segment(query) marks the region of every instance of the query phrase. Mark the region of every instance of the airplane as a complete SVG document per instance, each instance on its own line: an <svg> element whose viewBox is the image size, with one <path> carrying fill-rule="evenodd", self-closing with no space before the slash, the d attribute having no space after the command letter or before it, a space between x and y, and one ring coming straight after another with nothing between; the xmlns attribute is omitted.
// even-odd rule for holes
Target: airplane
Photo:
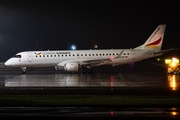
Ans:
<svg viewBox="0 0 180 120"><path fill-rule="evenodd" d="M116 66L124 64L128 64L128 63L141 61L145 59L149 59L150 58L159 56L169 51L174 50L174 48L173 48L162 50L161 49L164 37L165 30L166 26L166 24L161 24L157 26L157 27L147 40L146 40L144 44L141 45L134 48L128 49L101 49L79 50L61 50L33 51L26 51L17 53L17 54L9 59L5 62L5 66L20 67L21 67L23 75L24 73L25 75L27 71L27 67L55 67L55 70L63 70L73 72L81 71L84 73L91 72L89 73L93 72L93 67L105 65L109 65Z"/></svg>

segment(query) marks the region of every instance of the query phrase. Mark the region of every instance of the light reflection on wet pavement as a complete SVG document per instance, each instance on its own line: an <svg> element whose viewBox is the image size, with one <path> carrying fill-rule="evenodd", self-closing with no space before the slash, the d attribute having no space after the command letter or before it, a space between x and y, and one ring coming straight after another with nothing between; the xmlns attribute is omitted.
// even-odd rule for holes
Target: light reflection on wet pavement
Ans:
<svg viewBox="0 0 180 120"><path fill-rule="evenodd" d="M106 89L102 87L110 88L113 90L118 89L123 90L124 87L131 90L123 91L119 92L119 94L127 94L127 95L131 93L135 94L140 94L142 95L148 93L146 92L151 90L152 94L161 95L169 95L172 93L176 92L175 96L179 97L180 77L179 75L169 74L165 74L164 72L160 72L154 68L151 70L146 71L148 67L143 69L142 72L124 70L123 68L122 72L114 72L100 73L96 72L96 73L92 75L88 74L82 75L83 74L72 73L56 72L49 70L29 71L29 74L21 74L21 72L15 68L11 69L12 68L4 68L0 67L0 89L9 89L13 88L13 90L17 89L20 90L24 90L25 87L29 90L32 90L27 88L32 88L34 90L40 88L44 88L44 90L47 88L51 89L57 88L61 89L62 88L69 88L73 87L75 90L80 88L86 90L87 87L93 89L93 87L104 89ZM88 107L84 106L76 107L30 107L12 107L6 106L8 107L0 107L0 116L9 116L9 117L13 116L21 117L25 116L47 117L47 116L51 117L55 117L80 118L126 118L138 118L142 117L151 118L180 118L180 111L179 106L167 107L117 107ZM142 91L139 92L139 88L142 88ZM148 90L144 92L143 90ZM129 91L130 93L125 93Z"/></svg>
<svg viewBox="0 0 180 120"><path fill-rule="evenodd" d="M0 116L9 117L30 117L37 116L37 118L40 117L53 117L72 118L180 118L180 113L179 108L144 108L138 107L140 108L128 107L0 107Z"/></svg>

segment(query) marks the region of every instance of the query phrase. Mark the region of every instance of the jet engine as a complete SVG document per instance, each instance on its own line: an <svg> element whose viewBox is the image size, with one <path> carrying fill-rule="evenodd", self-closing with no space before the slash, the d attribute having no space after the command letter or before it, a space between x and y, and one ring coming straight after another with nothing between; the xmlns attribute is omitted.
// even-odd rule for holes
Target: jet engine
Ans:
<svg viewBox="0 0 180 120"><path fill-rule="evenodd" d="M79 64L77 63L66 63L64 66L65 71L78 71L79 69Z"/></svg>

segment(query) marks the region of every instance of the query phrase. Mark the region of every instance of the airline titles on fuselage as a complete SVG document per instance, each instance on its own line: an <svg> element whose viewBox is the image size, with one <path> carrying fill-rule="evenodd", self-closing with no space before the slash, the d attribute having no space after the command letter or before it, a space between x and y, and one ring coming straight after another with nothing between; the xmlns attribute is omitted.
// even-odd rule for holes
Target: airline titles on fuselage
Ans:
<svg viewBox="0 0 180 120"><path fill-rule="evenodd" d="M42 54L44 55L49 54L71 54L71 52L43 52Z"/></svg>

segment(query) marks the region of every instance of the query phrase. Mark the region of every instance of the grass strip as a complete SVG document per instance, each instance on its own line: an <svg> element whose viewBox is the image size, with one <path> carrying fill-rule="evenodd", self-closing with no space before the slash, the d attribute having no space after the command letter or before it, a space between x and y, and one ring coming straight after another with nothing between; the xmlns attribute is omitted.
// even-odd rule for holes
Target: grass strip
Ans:
<svg viewBox="0 0 180 120"><path fill-rule="evenodd" d="M179 97L161 96L137 96L131 95L133 96L117 95L0 95L0 106L32 106L36 105L43 106L53 106L76 105L180 105L180 99Z"/></svg>

